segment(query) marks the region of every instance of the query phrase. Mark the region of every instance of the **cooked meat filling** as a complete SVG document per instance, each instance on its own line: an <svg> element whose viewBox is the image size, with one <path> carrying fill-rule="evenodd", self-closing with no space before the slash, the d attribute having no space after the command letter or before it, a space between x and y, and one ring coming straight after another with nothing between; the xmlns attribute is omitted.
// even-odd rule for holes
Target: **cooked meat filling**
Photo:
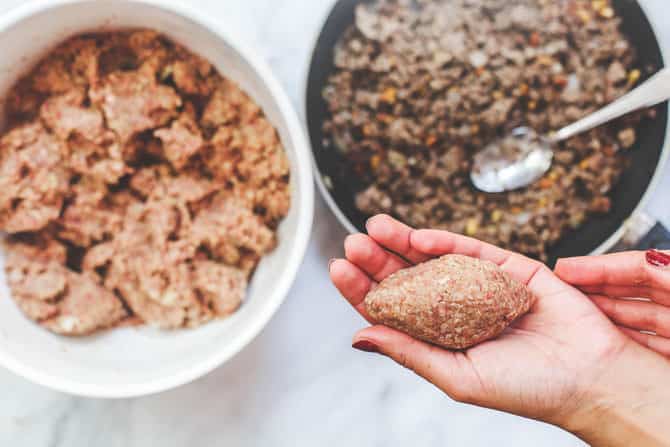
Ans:
<svg viewBox="0 0 670 447"><path fill-rule="evenodd" d="M575 121L626 93L653 67L637 67L634 48L620 31L620 21L609 1L573 0L552 1L530 0L379 0L357 6L354 25L348 28L335 47L335 70L323 92L331 115L324 126L327 144L342 152L341 181L355 182L357 208L365 214L388 213L414 226L440 228L466 234L545 260L549 248L571 229L579 228L592 214L607 213L611 207L609 194L624 170L636 138L635 126L646 112L635 114L571 139L557 146L553 167L541 180L524 189L502 194L489 194L476 190L468 178L473 154L493 140L524 124L544 134Z"/></svg>

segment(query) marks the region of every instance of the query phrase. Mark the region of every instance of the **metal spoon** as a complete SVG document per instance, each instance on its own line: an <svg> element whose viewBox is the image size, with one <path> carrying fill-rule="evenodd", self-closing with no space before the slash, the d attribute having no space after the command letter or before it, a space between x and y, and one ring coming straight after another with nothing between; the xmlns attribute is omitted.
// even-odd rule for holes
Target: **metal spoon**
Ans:
<svg viewBox="0 0 670 447"><path fill-rule="evenodd" d="M539 135L528 127L519 127L513 130L510 135L493 142L473 156L473 165L471 171L471 180L476 187L484 192L497 193L524 187L539 179L550 169L553 157L553 146L559 142L603 124L630 112L643 108L653 106L670 98L670 68L664 68L636 88L600 110L547 136Z"/></svg>

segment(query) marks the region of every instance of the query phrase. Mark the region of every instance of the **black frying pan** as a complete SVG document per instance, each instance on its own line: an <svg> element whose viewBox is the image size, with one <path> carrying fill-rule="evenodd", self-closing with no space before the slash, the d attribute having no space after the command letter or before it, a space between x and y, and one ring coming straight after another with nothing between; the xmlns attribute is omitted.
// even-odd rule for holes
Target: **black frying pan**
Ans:
<svg viewBox="0 0 670 447"><path fill-rule="evenodd" d="M364 224L367 216L358 211L354 204L354 194L361 186L353 175L345 179L338 171L342 165L338 151L331 147L324 147L322 125L328 116L327 106L322 97L322 90L333 70L333 51L336 43L346 28L353 23L355 6L363 0L339 0L332 10L318 38L312 57L307 83L306 104L308 129L317 170L316 174L325 186L322 190L334 211L350 231L364 231ZM599 248L608 249L612 247L603 247L606 241L614 243L612 237L639 205L659 167L665 140L668 121L668 108L666 104L659 106L656 119L646 120L639 126L637 145L632 149L632 164L624 173L619 183L611 193L613 205L611 212L603 216L593 216L577 230L566 234L549 252L549 264L554 265L556 258L589 254ZM664 65L660 47L653 30L644 12L636 0L614 0L614 7L623 19L622 29L637 49L640 66L652 65L659 68Z"/></svg>

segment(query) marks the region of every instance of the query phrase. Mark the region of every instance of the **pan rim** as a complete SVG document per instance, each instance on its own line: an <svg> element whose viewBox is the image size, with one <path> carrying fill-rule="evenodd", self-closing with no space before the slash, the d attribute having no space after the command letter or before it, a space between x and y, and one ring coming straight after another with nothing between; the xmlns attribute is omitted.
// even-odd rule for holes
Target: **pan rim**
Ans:
<svg viewBox="0 0 670 447"><path fill-rule="evenodd" d="M302 112L304 116L303 124L309 138L311 160L314 171L314 177L320 194L341 225L346 229L349 234L355 234L361 232L357 228L339 207L324 181L323 174L319 168L311 138L312 137L307 119L309 115L309 81L319 40L335 8L341 0L332 0L332 4L324 15L317 32L312 36L309 55L309 61L303 74L301 82L301 94ZM670 101L668 105L669 111L666 122L664 140L662 144L659 159L650 182L635 207L614 232L603 242L588 254L592 255L603 254L613 248L617 243L621 241L629 230L629 224L641 215L646 215L646 208L663 177L664 168L669 165L670 159ZM659 26L651 14L647 3L636 0L650 27L660 51L662 67L667 67L670 60L670 42L666 42L659 39Z"/></svg>

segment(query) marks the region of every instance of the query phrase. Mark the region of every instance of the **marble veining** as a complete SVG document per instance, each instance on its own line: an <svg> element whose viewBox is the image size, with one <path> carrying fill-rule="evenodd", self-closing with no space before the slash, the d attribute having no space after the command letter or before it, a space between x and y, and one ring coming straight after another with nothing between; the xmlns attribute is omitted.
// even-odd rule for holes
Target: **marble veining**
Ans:
<svg viewBox="0 0 670 447"><path fill-rule="evenodd" d="M0 445L18 447L46 446L50 447L81 446L117 447L174 446L385 446L484 446L495 445L536 446L582 446L576 438L548 425L453 402L436 389L383 358L355 352L349 346L351 334L366 323L356 316L327 280L326 260L341 253L341 242L345 233L319 197L312 240L300 274L285 304L265 330L242 353L206 377L178 389L149 397L112 401L75 398L39 387L0 368ZM302 115L302 81L314 37L333 0L189 0L193 7L203 9L223 25L237 31L268 60ZM667 195L670 190L670 165L665 179L650 202L649 211L670 226L670 208ZM644 0L658 22L664 44L670 47L670 18L663 9L667 0ZM4 0L0 5L0 13L20 4L22 0ZM314 320L315 315L329 315L324 321Z"/></svg>

